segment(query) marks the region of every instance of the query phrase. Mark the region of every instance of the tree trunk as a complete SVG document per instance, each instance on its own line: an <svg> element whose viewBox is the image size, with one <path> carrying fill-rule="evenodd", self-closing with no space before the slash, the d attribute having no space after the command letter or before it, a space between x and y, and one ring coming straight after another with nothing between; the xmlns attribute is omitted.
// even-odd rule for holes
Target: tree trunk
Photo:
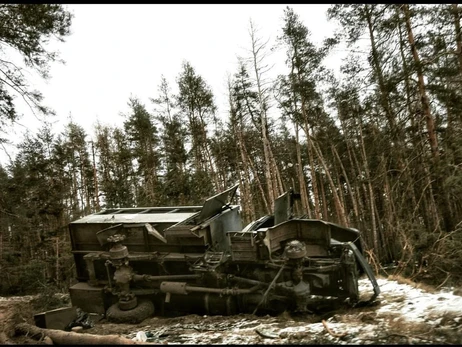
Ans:
<svg viewBox="0 0 462 347"><path fill-rule="evenodd" d="M371 47L372 53L372 61L373 69L377 78L379 86L380 94L380 102L390 126L391 133L393 134L395 140L400 140L398 130L396 126L396 122L389 101L387 87L386 89L384 78L381 67L379 57L377 46L374 34L374 30L372 20L371 12L368 5L365 3L365 11L368 28Z"/></svg>
<svg viewBox="0 0 462 347"><path fill-rule="evenodd" d="M443 218L445 228L448 232L452 231L454 227L453 218L449 209L449 202L443 183L443 177L444 173L438 172L440 158L435 126L435 122L431 112L429 100L426 91L422 67L418 52L416 47L411 24L409 5L403 3L402 7L405 17L409 43L411 47L413 58L416 65L416 70L418 78L418 85L423 111L425 117L429 141L433 160L431 173L434 174L435 180L435 191L438 193L437 198L439 210Z"/></svg>
<svg viewBox="0 0 462 347"><path fill-rule="evenodd" d="M334 201L334 205L339 219L339 221L342 225L347 226L349 225L345 212L344 207L341 203L334 183L330 174L329 168L327 166L322 155L321 151L317 148L316 144L312 143L313 147L319 160L325 171L326 176L329 184L332 191ZM311 142L311 137L307 139Z"/></svg>
<svg viewBox="0 0 462 347"><path fill-rule="evenodd" d="M320 188L320 199L322 206L323 214L323 218L326 220L331 221L335 221L337 220L332 220L331 216L328 211L328 201L326 197L324 185L322 182L319 186Z"/></svg>
<svg viewBox="0 0 462 347"><path fill-rule="evenodd" d="M315 173L315 167L314 162L313 151L312 146L313 148L312 140L311 142L310 138L309 127L306 121L304 124L304 129L307 140L308 153L310 166L310 173L313 193L314 201L314 216L317 220L321 218L321 212L320 205L318 188L317 179ZM302 110L304 109L302 102ZM301 112L305 113L305 111Z"/></svg>
<svg viewBox="0 0 462 347"><path fill-rule="evenodd" d="M351 198L351 200L356 221L359 221L359 213L357 203L355 196L355 194L352 188L345 169L343 164L337 151L333 145L332 144L331 148L334 155L338 161L343 174L348 191Z"/></svg>
<svg viewBox="0 0 462 347"><path fill-rule="evenodd" d="M99 192L98 183L97 170L95 156L95 152L94 143L92 140L91 142L92 158L93 166L93 170L94 190L94 204L95 212L97 212L100 210L99 199Z"/></svg>
<svg viewBox="0 0 462 347"><path fill-rule="evenodd" d="M343 205L344 212L347 219L349 222L349 216L348 218L349 213L345 210L346 204L344 193L344 187L342 181L341 182L339 171L337 165L335 165L335 161L332 161L332 174L336 180L337 184L337 191L339 196L339 200L342 207Z"/></svg>
<svg viewBox="0 0 462 347"><path fill-rule="evenodd" d="M57 236L56 239L56 264L55 262L56 268L56 274L55 278L57 286L59 287L60 282L60 278L59 273L60 275L59 258L60 253L59 250L59 236Z"/></svg>
<svg viewBox="0 0 462 347"><path fill-rule="evenodd" d="M264 205L266 209L266 214L271 214L272 212L272 208L268 200L267 200L265 192L257 171L252 161L251 159L250 161L249 155L247 152L245 145L243 145L242 150L246 161L251 169L252 172L254 176L254 178L257 184L257 186L260 191Z"/></svg>
<svg viewBox="0 0 462 347"><path fill-rule="evenodd" d="M455 33L457 48L457 54L459 62L459 72L462 76L462 36L460 24L460 17L458 4L452 4L454 19Z"/></svg>
<svg viewBox="0 0 462 347"><path fill-rule="evenodd" d="M299 138L299 126L294 123L295 131L295 145L296 149L297 161L296 167L300 190L302 207L304 212L307 211L309 218L312 218L311 211L308 199L308 194L307 190L305 177L303 169L303 165L301 157L301 152Z"/></svg>
<svg viewBox="0 0 462 347"><path fill-rule="evenodd" d="M258 175L257 171L254 166L248 155L243 136L243 131L244 127L241 119L235 121L239 126L235 125L233 129L237 142L244 170L246 170L246 176L248 177L250 171L251 171L256 182L256 184L261 194L263 203L267 214L271 214L271 208L266 197L264 190ZM250 182L250 178L248 178L249 188L249 208L251 208L250 213L252 220L255 220L255 208L252 203L253 199L251 195ZM229 99L231 113L234 114L236 113L234 104L231 99L231 89L229 85L230 101Z"/></svg>
<svg viewBox="0 0 462 347"><path fill-rule="evenodd" d="M239 172L240 180L240 190L243 202L243 217L244 221L248 223L256 219L255 208L253 202L253 197L251 189L251 181L249 173L251 169L246 155L245 146L243 138L243 133L242 125L237 126L238 122L237 120L232 123L232 130L234 137L236 140L238 154L237 157L240 156L241 160L238 160L238 166L240 166ZM232 115L236 114L233 102L231 98L231 87L229 83L229 99L230 111ZM263 196L264 199L264 193Z"/></svg>
<svg viewBox="0 0 462 347"><path fill-rule="evenodd" d="M258 44L256 36L256 31L253 25L252 21L250 21L250 32L252 48L252 55L253 65L256 81L258 101L260 114L261 128L262 141L264 153L265 167L265 174L271 211L274 209L274 201L282 192L283 187L280 187L277 178L279 174L272 150L270 141L268 136L267 119L267 112L264 100L265 98L262 82L261 61L263 57L259 53L265 46L265 44L259 45Z"/></svg>
<svg viewBox="0 0 462 347"><path fill-rule="evenodd" d="M206 156L206 160L210 169L211 177L214 183L216 191L221 189L215 167L207 140L206 127L206 125L201 116L202 131L202 135L203 139L202 138L203 146L203 152L204 150Z"/></svg>
<svg viewBox="0 0 462 347"><path fill-rule="evenodd" d="M374 251L376 258L380 259L379 239L378 234L375 215L375 201L373 189L369 170L369 166L365 149L364 140L362 132L362 124L359 125L361 152L363 158L364 168L364 172L366 177L367 183L367 187L369 195L369 203L371 223L372 234Z"/></svg>
<svg viewBox="0 0 462 347"><path fill-rule="evenodd" d="M426 92L426 88L423 75L422 66L418 52L416 47L413 33L412 28L408 4L403 4L401 8L405 16L406 26L408 34L408 40L410 45L413 58L416 66L416 70L418 79L418 85L421 101L423 114L425 118L428 133L428 137L430 145L432 156L435 162L437 162L439 158L439 152L438 145L435 128L434 120L431 112L429 100Z"/></svg>

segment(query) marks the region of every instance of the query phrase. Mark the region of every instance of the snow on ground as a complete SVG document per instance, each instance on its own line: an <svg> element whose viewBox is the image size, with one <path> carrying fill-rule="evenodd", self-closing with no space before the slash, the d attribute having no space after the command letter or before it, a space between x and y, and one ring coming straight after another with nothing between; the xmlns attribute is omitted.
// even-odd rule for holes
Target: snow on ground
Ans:
<svg viewBox="0 0 462 347"><path fill-rule="evenodd" d="M446 289L433 293L388 279L377 279L382 293L376 299L376 305L360 308L348 309L334 313L322 323L322 318L314 319L292 316L286 313L277 317L244 315L225 317L192 316L188 319L171 320L163 326L158 324L148 325L123 335L136 341L160 343L191 344L363 344L391 343L406 344L462 344L462 297L453 294ZM372 296L372 286L366 277L358 282L361 296L368 297Z"/></svg>
<svg viewBox="0 0 462 347"><path fill-rule="evenodd" d="M438 324L437 320L442 319L434 317L440 317L445 314L451 313L457 316L459 322L462 317L462 297L443 290L433 294L411 286L400 284L396 281L392 281L379 278L378 283L382 292L381 307L375 312L379 315L386 314L392 312L407 321L414 322L424 322L433 321Z"/></svg>
<svg viewBox="0 0 462 347"><path fill-rule="evenodd" d="M286 312L276 316L266 316L260 317L249 314L241 314L233 316L209 316L189 315L175 318L151 317L136 325L107 323L103 320L84 332L98 335L117 334L145 343L166 344L332 344L340 345L355 344L462 344L462 297L453 294L453 288L449 288L430 292L413 285L390 279L377 278L381 291L373 305L353 308L344 307L322 315L317 314L293 315ZM0 326L12 315L8 313L12 305L27 305L35 296L0 298ZM358 281L361 299L366 300L372 296L372 285L366 277Z"/></svg>

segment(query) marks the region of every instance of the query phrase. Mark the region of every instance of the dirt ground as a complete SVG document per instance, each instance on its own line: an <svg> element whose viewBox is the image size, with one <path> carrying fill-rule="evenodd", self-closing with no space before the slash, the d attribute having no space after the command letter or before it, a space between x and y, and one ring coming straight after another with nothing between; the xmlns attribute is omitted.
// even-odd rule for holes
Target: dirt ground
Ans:
<svg viewBox="0 0 462 347"><path fill-rule="evenodd" d="M138 332L143 332L148 339L142 342L160 344L221 344L242 343L267 344L269 339L274 343L281 343L281 338L272 332L276 329L283 329L288 327L300 326L321 321L322 317L318 315L302 315L292 316L286 312L277 316L268 316L259 317L249 314L240 314L232 316L209 316L189 315L173 318L151 317L138 324L118 324L110 323L103 319L95 323L94 327L85 330L81 333L101 335L109 335L113 334L135 339ZM24 322L34 325L33 312L27 298L22 301L15 298L7 301L0 301L0 324L3 328L0 337L0 344L46 344L26 336L15 334L15 325ZM302 334L290 336L282 334L282 338L299 340L303 338Z"/></svg>
<svg viewBox="0 0 462 347"><path fill-rule="evenodd" d="M110 335L115 334L145 344L327 344L462 344L462 298L449 290L429 291L408 284L381 278L380 283L382 292L373 305L353 308L339 307L321 314L292 314L285 312L276 316L257 316L249 314L240 314L232 316L205 316L193 314L174 318L151 317L138 324L114 324L101 319L91 328L83 330L82 334ZM0 298L0 344L45 344L27 336L15 334L15 326L23 321L34 325L31 297L15 297L11 298ZM361 289L370 292L366 280L361 283Z"/></svg>
<svg viewBox="0 0 462 347"><path fill-rule="evenodd" d="M120 324L110 323L103 319L96 322L93 328L85 329L82 333L101 335L115 334L130 338L135 338L137 332L144 331L148 339L142 342L161 344L177 343L222 343L227 339L222 337L237 328L241 331L234 339L243 341L251 340L255 343L262 343L271 335L264 329L259 330L257 327L274 323L281 328L286 327L288 319L292 319L287 312L276 317L269 316L259 317L249 314L241 314L233 316L209 316L189 315L173 318L151 317L138 324ZM34 313L31 303L32 297L10 297L0 301L0 344L46 344L29 337L15 333L15 325L25 322L34 325ZM304 324L321 320L319 316L312 316L307 315L294 317Z"/></svg>
<svg viewBox="0 0 462 347"><path fill-rule="evenodd" d="M30 302L33 298L29 296L19 297L4 298L7 300L0 300L0 344L36 344L36 341L24 336L15 336L15 326L20 323L24 322L34 324L33 314L34 315Z"/></svg>

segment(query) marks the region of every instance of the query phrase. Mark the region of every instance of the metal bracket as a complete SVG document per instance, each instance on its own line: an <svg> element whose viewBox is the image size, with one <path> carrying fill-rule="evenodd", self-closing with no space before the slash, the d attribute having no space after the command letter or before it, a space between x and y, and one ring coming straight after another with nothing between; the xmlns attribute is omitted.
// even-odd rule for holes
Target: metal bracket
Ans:
<svg viewBox="0 0 462 347"><path fill-rule="evenodd" d="M380 293L380 288L378 284L372 269L369 264L363 256L359 250L353 242L348 242L347 245L353 252L356 258L363 269L367 275L373 287L374 293L374 294L369 300L369 302L372 302Z"/></svg>

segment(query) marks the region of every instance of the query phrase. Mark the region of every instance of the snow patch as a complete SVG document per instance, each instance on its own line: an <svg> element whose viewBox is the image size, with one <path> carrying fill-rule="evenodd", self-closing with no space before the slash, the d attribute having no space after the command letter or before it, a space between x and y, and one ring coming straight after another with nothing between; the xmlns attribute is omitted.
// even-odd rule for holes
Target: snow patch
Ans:
<svg viewBox="0 0 462 347"><path fill-rule="evenodd" d="M179 323L157 329L146 329L147 342L185 344L355 344L366 344L389 343L400 344L443 343L448 336L456 340L462 336L462 297L452 294L452 290L443 289L435 293L431 293L407 284L398 283L397 281L379 278L377 281L382 292L376 299L378 304L374 306L347 310L347 313L337 313L325 320L325 325L321 322L311 323L302 319L296 319L270 316L250 318L243 318L239 315L227 317L217 322L213 317L197 317L197 321L187 324ZM374 291L368 278L359 279L360 297L370 297ZM437 336L432 333L436 330L448 332L448 335L441 334ZM134 338L139 331L133 331L125 337Z"/></svg>

